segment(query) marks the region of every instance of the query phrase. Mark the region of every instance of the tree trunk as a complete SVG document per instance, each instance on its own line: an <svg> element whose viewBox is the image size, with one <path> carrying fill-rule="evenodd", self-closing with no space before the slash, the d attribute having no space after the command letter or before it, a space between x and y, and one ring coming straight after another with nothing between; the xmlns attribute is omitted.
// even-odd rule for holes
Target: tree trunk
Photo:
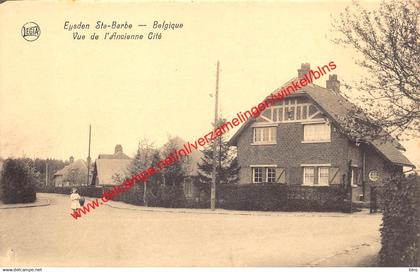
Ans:
<svg viewBox="0 0 420 272"><path fill-rule="evenodd" d="M144 205L146 207L148 207L147 192L147 182L143 182L144 186L144 191L143 195Z"/></svg>

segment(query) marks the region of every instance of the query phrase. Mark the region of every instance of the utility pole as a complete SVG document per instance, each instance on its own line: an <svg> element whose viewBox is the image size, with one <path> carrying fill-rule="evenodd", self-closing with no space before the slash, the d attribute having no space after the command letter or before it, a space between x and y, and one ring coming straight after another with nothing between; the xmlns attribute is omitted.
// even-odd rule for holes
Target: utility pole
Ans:
<svg viewBox="0 0 420 272"><path fill-rule="evenodd" d="M212 173L211 194L211 209L214 210L216 209L216 167L217 161L216 162L217 145L216 147L217 141L215 141L217 140L213 141L213 149L212 147L213 154L213 160L212 167L213 165ZM217 61L216 85L215 94L215 109L214 126L216 126L218 119L218 99L219 79L219 61Z"/></svg>
<svg viewBox="0 0 420 272"><path fill-rule="evenodd" d="M91 161L90 153L91 141L91 123L89 126L89 138L88 151L87 164L87 168L88 172L87 173L87 184L85 185L89 186L90 167Z"/></svg>

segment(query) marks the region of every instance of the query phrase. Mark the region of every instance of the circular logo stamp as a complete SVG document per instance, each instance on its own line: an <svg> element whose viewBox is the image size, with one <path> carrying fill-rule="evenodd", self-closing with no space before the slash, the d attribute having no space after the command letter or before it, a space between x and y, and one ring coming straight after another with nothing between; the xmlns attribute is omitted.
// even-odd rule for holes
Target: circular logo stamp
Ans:
<svg viewBox="0 0 420 272"><path fill-rule="evenodd" d="M41 33L40 28L38 24L34 22L27 22L22 26L21 33L22 37L27 41L34 41L38 39Z"/></svg>

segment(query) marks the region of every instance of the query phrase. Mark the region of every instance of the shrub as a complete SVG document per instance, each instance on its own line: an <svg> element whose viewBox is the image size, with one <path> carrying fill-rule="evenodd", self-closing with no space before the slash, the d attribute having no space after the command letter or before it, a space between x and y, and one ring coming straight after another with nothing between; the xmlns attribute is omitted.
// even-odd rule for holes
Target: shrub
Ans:
<svg viewBox="0 0 420 272"><path fill-rule="evenodd" d="M402 177L397 177L387 181L384 186L383 190L383 221L381 229L382 245L379 255L379 262L380 266L392 266L405 267L410 266L414 267L420 265L420 253L419 249L420 231L420 225L418 221L420 217L420 196L419 192L420 188L419 181L419 177L412 176L408 178Z"/></svg>
<svg viewBox="0 0 420 272"><path fill-rule="evenodd" d="M166 207L169 208L173 208L177 206L177 201L176 196L177 198L177 193L176 186L164 186L166 187L162 187L161 196L161 202L159 203L155 203L157 204L156 206Z"/></svg>
<svg viewBox="0 0 420 272"><path fill-rule="evenodd" d="M34 186L35 180L35 174L33 170L29 165L22 160L13 159L9 159L5 161L1 175L1 188L2 200L5 204L18 203L30 203L36 201L36 195Z"/></svg>
<svg viewBox="0 0 420 272"><path fill-rule="evenodd" d="M219 185L217 189L218 207L227 209L240 210L278 211L343 211L345 208L345 193L342 188L328 187L316 187L294 186L272 183L274 184L253 184L231 185Z"/></svg>
<svg viewBox="0 0 420 272"><path fill-rule="evenodd" d="M85 196L95 198L101 198L103 193L103 189L101 187L89 186L78 186L78 192L81 196ZM72 191L67 191L68 193L66 194L70 194L71 192Z"/></svg>
<svg viewBox="0 0 420 272"><path fill-rule="evenodd" d="M129 204L140 205L144 205L143 198L143 184L140 183L135 185L130 189L131 190L125 191L112 198L113 201L119 201L124 202ZM109 191L113 191L113 186L106 185L108 186L103 186L103 192ZM97 196L92 196L95 197Z"/></svg>

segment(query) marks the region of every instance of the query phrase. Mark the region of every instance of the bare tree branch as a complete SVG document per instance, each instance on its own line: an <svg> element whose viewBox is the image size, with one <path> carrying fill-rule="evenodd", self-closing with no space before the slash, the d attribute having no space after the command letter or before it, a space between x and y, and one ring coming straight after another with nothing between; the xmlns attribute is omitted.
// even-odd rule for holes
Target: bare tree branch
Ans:
<svg viewBox="0 0 420 272"><path fill-rule="evenodd" d="M420 50L418 23L420 13L419 2L407 0L400 1L393 0L382 2L376 10L366 10L357 2L353 2L352 7L348 7L337 17L332 22L333 29L336 36L333 40L335 43L353 48L362 58L355 62L367 71L367 75L355 85L363 93L355 98L364 111L363 116L376 126L373 130L371 125L358 125L359 135L374 137L378 127L383 128L387 133L392 133L398 138L402 136L406 137L419 135L420 99L420 80L419 76ZM355 123L351 120L356 112L351 112L347 118L346 123L353 125L346 130L354 130ZM348 92L350 88L342 92Z"/></svg>

